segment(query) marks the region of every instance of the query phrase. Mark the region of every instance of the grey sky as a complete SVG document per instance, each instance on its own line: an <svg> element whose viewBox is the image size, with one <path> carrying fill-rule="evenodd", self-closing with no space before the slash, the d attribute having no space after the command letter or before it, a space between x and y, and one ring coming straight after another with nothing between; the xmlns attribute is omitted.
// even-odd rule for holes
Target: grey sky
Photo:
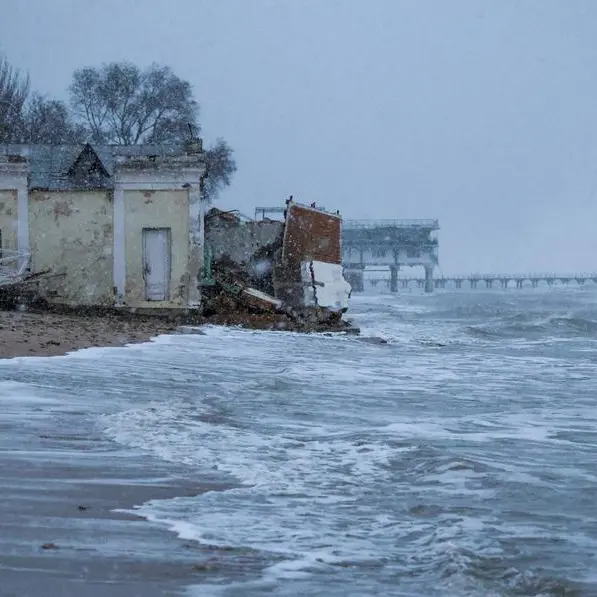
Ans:
<svg viewBox="0 0 597 597"><path fill-rule="evenodd" d="M63 99L74 68L125 58L144 66L154 61L172 66L176 73L192 82L202 107L203 134L207 141L223 135L235 149L239 169L232 186L221 198L220 205L250 213L256 204L277 205L290 193L303 202L317 201L328 208L339 208L346 218L440 217L440 264L445 273L473 271L597 271L597 3L593 0L168 0L3 0L0 22L0 49L14 65L29 70L34 88Z"/></svg>

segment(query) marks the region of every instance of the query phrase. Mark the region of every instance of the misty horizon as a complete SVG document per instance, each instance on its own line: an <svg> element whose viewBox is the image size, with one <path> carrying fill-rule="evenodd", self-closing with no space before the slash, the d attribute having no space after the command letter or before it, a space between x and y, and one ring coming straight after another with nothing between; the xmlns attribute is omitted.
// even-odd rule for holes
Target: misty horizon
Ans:
<svg viewBox="0 0 597 597"><path fill-rule="evenodd" d="M224 190L216 206L251 214L256 205L279 206L289 194L304 203L316 202L351 219L439 218L439 262L443 273L552 271L571 273L596 271L597 241L592 226L597 217L595 194L597 147L594 108L597 91L597 5L587 1L508 1L400 2L276 1L178 2L176 6L156 1L122 3L63 0L52 2L6 0L0 25L0 50L12 65L30 74L32 89L66 101L74 69L125 59L143 67L155 62L170 66L176 74L190 82L201 108L202 136L210 143L222 135L234 150L238 168L230 187Z"/></svg>

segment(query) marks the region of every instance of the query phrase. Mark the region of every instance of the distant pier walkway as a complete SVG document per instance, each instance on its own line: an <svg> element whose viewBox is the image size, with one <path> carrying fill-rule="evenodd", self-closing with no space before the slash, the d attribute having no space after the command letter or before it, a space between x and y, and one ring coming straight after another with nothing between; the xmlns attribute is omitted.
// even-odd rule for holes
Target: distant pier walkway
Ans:
<svg viewBox="0 0 597 597"><path fill-rule="evenodd" d="M588 282L597 283L597 272L593 273L569 274L478 274L443 276L434 278L433 282L435 289L451 287L458 289L465 287L475 289L479 287L488 289L499 288L505 289L509 287L522 288L526 285L535 288L542 283L550 286L557 285L566 285L574 283L582 286ZM415 285L420 288L424 288L427 280L423 277L406 277L398 276L397 281L397 287L408 288ZM374 287L381 283L391 287L391 277L367 277L365 282Z"/></svg>

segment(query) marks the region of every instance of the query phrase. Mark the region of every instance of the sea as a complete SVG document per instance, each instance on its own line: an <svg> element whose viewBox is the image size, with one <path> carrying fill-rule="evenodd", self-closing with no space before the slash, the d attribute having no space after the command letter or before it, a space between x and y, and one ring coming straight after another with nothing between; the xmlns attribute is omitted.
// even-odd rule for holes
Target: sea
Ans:
<svg viewBox="0 0 597 597"><path fill-rule="evenodd" d="M254 331L205 325L197 334L166 335L137 346L83 350L64 357L15 359L0 364L0 392L17 400L44 399L47 425L60 425L66 403L86 412L83 424L118 444L144 451L148 462L164 461L183 466L199 484L202 476L219 477L228 489L140 504L133 511L188 541L220 548L238 559L238 566L216 568L187 589L189 595L343 597L379 595L399 597L496 596L597 596L597 284L573 285L549 288L492 290L441 290L427 296L414 290L394 294L369 292L353 296L348 316L361 330L361 336Z"/></svg>

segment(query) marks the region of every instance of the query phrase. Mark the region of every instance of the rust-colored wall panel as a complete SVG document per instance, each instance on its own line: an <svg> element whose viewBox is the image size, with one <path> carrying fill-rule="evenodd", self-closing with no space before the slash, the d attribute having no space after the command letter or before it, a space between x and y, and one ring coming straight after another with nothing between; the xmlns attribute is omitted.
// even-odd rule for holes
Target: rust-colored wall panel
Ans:
<svg viewBox="0 0 597 597"><path fill-rule="evenodd" d="M287 208L286 221L284 233L282 259L275 269L274 282L277 297L292 305L302 305L304 300L303 286L300 263L304 261L318 261L337 264L341 264L341 217L312 208L290 202Z"/></svg>
<svg viewBox="0 0 597 597"><path fill-rule="evenodd" d="M288 209L284 239L283 258L291 262L297 262L313 260L337 264L341 264L341 217L304 206L290 203Z"/></svg>

